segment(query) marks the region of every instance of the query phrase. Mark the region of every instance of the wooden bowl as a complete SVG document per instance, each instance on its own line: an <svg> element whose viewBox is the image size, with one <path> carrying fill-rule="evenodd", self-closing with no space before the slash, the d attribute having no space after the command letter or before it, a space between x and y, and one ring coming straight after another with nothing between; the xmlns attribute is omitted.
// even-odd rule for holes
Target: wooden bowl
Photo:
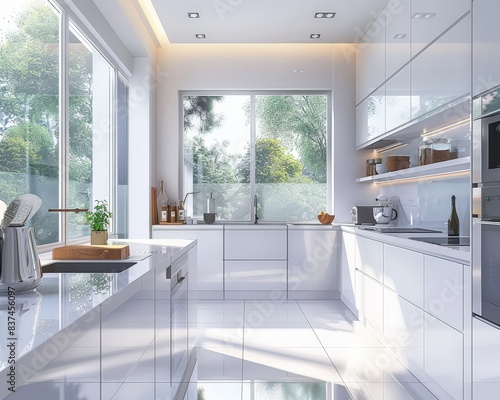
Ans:
<svg viewBox="0 0 500 400"><path fill-rule="evenodd" d="M387 167L391 172L403 169L409 168L410 164L410 156L387 156L386 163Z"/></svg>
<svg viewBox="0 0 500 400"><path fill-rule="evenodd" d="M331 215L325 212L322 212L318 214L318 220L323 224L330 224L333 222L335 215Z"/></svg>

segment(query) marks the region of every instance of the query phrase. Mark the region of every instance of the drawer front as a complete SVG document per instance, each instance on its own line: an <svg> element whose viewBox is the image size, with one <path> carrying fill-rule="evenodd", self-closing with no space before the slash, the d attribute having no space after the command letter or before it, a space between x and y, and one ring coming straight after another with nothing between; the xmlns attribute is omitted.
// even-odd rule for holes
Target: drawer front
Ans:
<svg viewBox="0 0 500 400"><path fill-rule="evenodd" d="M248 290L252 291L265 290L287 290L287 282L286 278L287 272L287 261L225 261L225 290Z"/></svg>
<svg viewBox="0 0 500 400"><path fill-rule="evenodd" d="M242 260L249 259L278 260L287 260L287 234L286 230L226 230L224 238L225 246L225 259Z"/></svg>
<svg viewBox="0 0 500 400"><path fill-rule="evenodd" d="M373 325L379 332L383 332L383 286L373 279L359 271L356 271L356 306L364 319Z"/></svg>
<svg viewBox="0 0 500 400"><path fill-rule="evenodd" d="M388 245L384 245L384 284L395 291L406 300L423 309L424 305L423 295L424 291L423 283L424 281L424 258L423 254L408 250L399 247Z"/></svg>
<svg viewBox="0 0 500 400"><path fill-rule="evenodd" d="M383 244L377 241L358 236L357 241L356 268L360 270L380 282L383 280Z"/></svg>
<svg viewBox="0 0 500 400"><path fill-rule="evenodd" d="M432 315L460 331L463 331L463 297L464 299L463 265L461 264L431 256L425 256L425 310Z"/></svg>

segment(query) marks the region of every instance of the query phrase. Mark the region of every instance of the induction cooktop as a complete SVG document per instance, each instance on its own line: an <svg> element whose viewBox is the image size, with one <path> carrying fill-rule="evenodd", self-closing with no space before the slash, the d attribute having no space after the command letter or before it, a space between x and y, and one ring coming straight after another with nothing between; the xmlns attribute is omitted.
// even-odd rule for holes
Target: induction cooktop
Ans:
<svg viewBox="0 0 500 400"><path fill-rule="evenodd" d="M426 242L428 243L445 246L470 246L470 237L410 237L409 239Z"/></svg>
<svg viewBox="0 0 500 400"><path fill-rule="evenodd" d="M371 226L360 226L359 228L364 230L368 230L375 231L383 233L442 233L439 231L429 229L409 227L395 227L381 226L373 225Z"/></svg>

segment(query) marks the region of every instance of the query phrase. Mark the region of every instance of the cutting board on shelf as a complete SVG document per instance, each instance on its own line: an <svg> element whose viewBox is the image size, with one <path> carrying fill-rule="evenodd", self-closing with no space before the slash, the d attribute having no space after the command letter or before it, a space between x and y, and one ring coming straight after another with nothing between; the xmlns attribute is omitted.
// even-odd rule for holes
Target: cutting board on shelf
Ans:
<svg viewBox="0 0 500 400"><path fill-rule="evenodd" d="M57 260L120 260L128 258L130 255L129 245L70 245L52 249L52 259Z"/></svg>

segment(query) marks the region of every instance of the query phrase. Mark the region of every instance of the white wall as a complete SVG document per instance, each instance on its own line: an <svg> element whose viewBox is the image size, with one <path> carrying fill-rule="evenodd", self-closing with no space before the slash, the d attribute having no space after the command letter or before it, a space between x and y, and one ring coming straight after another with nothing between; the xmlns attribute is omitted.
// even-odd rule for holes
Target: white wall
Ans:
<svg viewBox="0 0 500 400"><path fill-rule="evenodd" d="M179 90L221 90L292 89L334 90L335 130L335 140L334 164L339 163L335 158L339 158L341 164L334 175L340 186L334 189L337 220L347 222L351 221L349 211L353 204L358 204L367 188L355 186L355 178L360 176L359 154L355 153L355 106L354 102L355 82L355 63L344 58L342 45L322 44L228 44L178 45L172 44L158 50L158 71L159 77L158 98L157 181L164 180L168 198L181 199L183 194L179 193L179 133L180 129Z"/></svg>

